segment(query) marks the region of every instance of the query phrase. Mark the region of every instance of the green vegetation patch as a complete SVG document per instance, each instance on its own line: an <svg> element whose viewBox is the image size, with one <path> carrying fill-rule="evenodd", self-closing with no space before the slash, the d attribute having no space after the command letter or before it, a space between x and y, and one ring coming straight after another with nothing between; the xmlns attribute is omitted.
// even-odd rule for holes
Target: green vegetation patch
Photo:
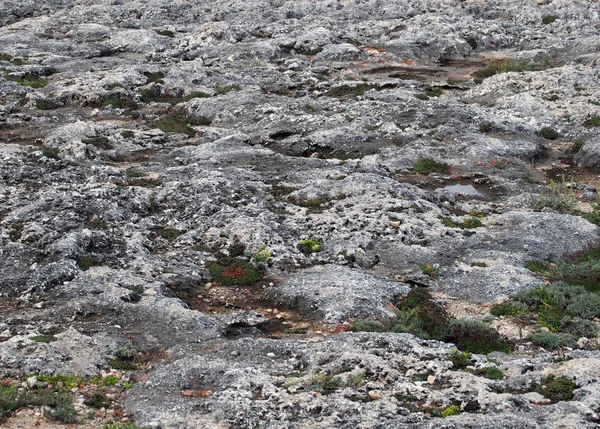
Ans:
<svg viewBox="0 0 600 429"><path fill-rule="evenodd" d="M528 310L527 306L523 303L519 301L508 301L502 304L495 305L490 309L490 313L495 316L512 315L521 315L526 314Z"/></svg>
<svg viewBox="0 0 600 429"><path fill-rule="evenodd" d="M454 221L451 217L445 217L441 220L443 225L452 228L471 229L483 226L481 220L477 217L471 217L459 222Z"/></svg>
<svg viewBox="0 0 600 429"><path fill-rule="evenodd" d="M476 38L474 37L466 37L465 40L471 47L474 50L476 50L478 46L478 43Z"/></svg>
<svg viewBox="0 0 600 429"><path fill-rule="evenodd" d="M322 239L316 238L309 238L307 239L298 241L297 247L302 253L306 254L317 253L322 251L324 247L324 243Z"/></svg>
<svg viewBox="0 0 600 429"><path fill-rule="evenodd" d="M545 26L546 25L550 24L556 21L557 17L554 15L547 15L542 18L542 22Z"/></svg>
<svg viewBox="0 0 600 429"><path fill-rule="evenodd" d="M0 387L0 422L10 416L19 409L27 407L44 407L44 415L48 418L65 423L75 423L77 413L72 404L72 398L68 393L60 391L55 388L50 388L42 390L34 390L28 389L20 391L12 387Z"/></svg>
<svg viewBox="0 0 600 429"><path fill-rule="evenodd" d="M39 149L42 153L42 155L48 158L59 160L59 153L58 149L43 146Z"/></svg>
<svg viewBox="0 0 600 429"><path fill-rule="evenodd" d="M97 392L84 401L85 405L90 406L90 407L99 409L105 407L103 408L108 408L111 404L110 402L103 393Z"/></svg>
<svg viewBox="0 0 600 429"><path fill-rule="evenodd" d="M595 245L574 254L564 256L554 264L533 260L526 262L525 266L543 277L550 284L522 290L513 295L510 300L499 306L492 307L491 313L495 315L507 315L530 318L535 315L539 327L547 329L529 335L527 339L537 345L545 348L554 349L562 347L576 347L577 339L582 337L593 338L598 335L598 327L595 321L600 315L600 245Z"/></svg>
<svg viewBox="0 0 600 429"><path fill-rule="evenodd" d="M600 116L594 116L584 122L584 125L588 127L600 127Z"/></svg>
<svg viewBox="0 0 600 429"><path fill-rule="evenodd" d="M147 83L154 83L163 84L165 75L161 72L144 72L143 74L147 79Z"/></svg>
<svg viewBox="0 0 600 429"><path fill-rule="evenodd" d="M40 335L36 336L33 336L28 338L36 342L45 343L49 343L59 340L53 335Z"/></svg>
<svg viewBox="0 0 600 429"><path fill-rule="evenodd" d="M97 266L101 265L99 261L95 258L91 256L82 256L77 259L77 263L80 269L84 271L86 271L91 268Z"/></svg>
<svg viewBox="0 0 600 429"><path fill-rule="evenodd" d="M82 139L82 143L92 145L100 149L107 150L108 150L112 149L112 145L110 144L109 139L105 136L97 136L99 137L94 137L90 138Z"/></svg>
<svg viewBox="0 0 600 429"><path fill-rule="evenodd" d="M248 261L242 258L233 258L231 259L225 259L218 261L207 261L206 265L214 281L225 286L249 286L254 284L262 278L261 273Z"/></svg>
<svg viewBox="0 0 600 429"><path fill-rule="evenodd" d="M199 91L194 91L184 97L185 101L189 101L196 98L208 98L212 97L211 94Z"/></svg>
<svg viewBox="0 0 600 429"><path fill-rule="evenodd" d="M117 109L135 109L138 107L131 97L120 97L114 95L102 101L101 106L104 107L111 107Z"/></svg>
<svg viewBox="0 0 600 429"><path fill-rule="evenodd" d="M159 236L165 239L170 242L173 242L183 233L179 230L174 228L168 227L160 227L157 231L158 236Z"/></svg>
<svg viewBox="0 0 600 429"><path fill-rule="evenodd" d="M353 325L353 330L360 330L382 332L410 333L425 339L432 339L454 343L460 352L456 352L451 358L456 366L463 367L467 365L470 357L469 353L487 354L493 351L501 351L506 352L510 351L510 346L496 330L481 322L468 319L457 319L450 317L445 308L439 303L433 300L429 291L425 288L416 287L410 290L408 295L397 303L394 310L396 318L387 320L363 319Z"/></svg>
<svg viewBox="0 0 600 429"><path fill-rule="evenodd" d="M553 402L553 403L561 401L571 401L574 397L573 391L579 386L564 376L556 376L551 374L541 380L537 392Z"/></svg>
<svg viewBox="0 0 600 429"><path fill-rule="evenodd" d="M48 82L40 77L33 74L29 73L19 76L11 76L6 71L4 76L7 81L11 81L19 84L23 86L34 88L41 88L47 86Z"/></svg>
<svg viewBox="0 0 600 429"><path fill-rule="evenodd" d="M418 160L413 166L414 172L427 175L433 172L441 174L448 174L450 170L450 166L443 163L439 163L432 159L424 158Z"/></svg>
<svg viewBox="0 0 600 429"><path fill-rule="evenodd" d="M541 136L546 139L550 140L554 140L558 138L559 136L558 132L552 128L550 127L544 127L540 129L539 134Z"/></svg>
<svg viewBox="0 0 600 429"><path fill-rule="evenodd" d="M180 133L188 135L189 137L193 137L196 133L194 129L189 126L188 120L187 116L171 114L167 114L162 116L152 124L155 127L166 133Z"/></svg>
<svg viewBox="0 0 600 429"><path fill-rule="evenodd" d="M162 93L159 88L151 88L142 90L141 94L141 101L145 103L155 102L160 103L167 103L173 105L175 105L184 101L183 98L171 95L166 93Z"/></svg>
<svg viewBox="0 0 600 429"><path fill-rule="evenodd" d="M477 71L472 74L476 82L481 83L484 79L492 76L498 74L510 72L525 72L546 70L554 65L551 57L545 57L537 61L532 62L523 60L511 60L509 59L493 61L487 68Z"/></svg>

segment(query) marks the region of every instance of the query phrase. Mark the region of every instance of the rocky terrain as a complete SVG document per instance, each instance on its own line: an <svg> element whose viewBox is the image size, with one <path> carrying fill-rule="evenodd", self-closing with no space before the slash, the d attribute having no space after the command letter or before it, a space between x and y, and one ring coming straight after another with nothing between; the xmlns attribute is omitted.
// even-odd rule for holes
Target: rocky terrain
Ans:
<svg viewBox="0 0 600 429"><path fill-rule="evenodd" d="M600 3L596 0L321 0L217 0L210 2L171 0L3 0L0 4L0 374L0 424L7 427L206 428L600 428L600 228L599 180L600 154Z"/></svg>

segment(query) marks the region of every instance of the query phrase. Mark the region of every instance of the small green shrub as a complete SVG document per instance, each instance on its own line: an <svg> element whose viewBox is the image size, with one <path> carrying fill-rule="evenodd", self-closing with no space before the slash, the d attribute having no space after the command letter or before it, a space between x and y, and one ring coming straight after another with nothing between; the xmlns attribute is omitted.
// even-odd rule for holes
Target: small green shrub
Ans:
<svg viewBox="0 0 600 429"><path fill-rule="evenodd" d="M544 127L540 129L539 134L546 139L550 140L554 140L558 138L559 136L558 134L553 128L549 127Z"/></svg>
<svg viewBox="0 0 600 429"><path fill-rule="evenodd" d="M443 410L442 413L441 417L444 418L454 415L458 415L461 412L459 407L455 405L450 405L450 406Z"/></svg>
<svg viewBox="0 0 600 429"><path fill-rule="evenodd" d="M481 322L467 319L455 319L451 322L450 331L450 335L453 341L459 350L480 354L487 354L496 351L508 352L510 349L509 345L504 341L498 332L494 329Z"/></svg>
<svg viewBox="0 0 600 429"><path fill-rule="evenodd" d="M34 88L41 88L47 86L48 82L40 77L30 73L27 73L19 77L17 76L13 76L6 74L4 76L7 81L11 81L19 84L23 86Z"/></svg>
<svg viewBox="0 0 600 429"><path fill-rule="evenodd" d="M36 336L33 336L28 338L36 342L46 343L50 343L59 340L53 335L40 335Z"/></svg>
<svg viewBox="0 0 600 429"><path fill-rule="evenodd" d="M42 110L51 110L55 107L54 106L49 100L45 99L36 99L35 102L37 109Z"/></svg>
<svg viewBox="0 0 600 429"><path fill-rule="evenodd" d="M154 72L145 72L143 73L146 78L147 78L147 82L145 83L156 83L163 84L164 82L164 73L160 72L152 73Z"/></svg>
<svg viewBox="0 0 600 429"><path fill-rule="evenodd" d="M42 153L43 156L54 159L59 160L59 153L58 149L42 146L40 149Z"/></svg>
<svg viewBox="0 0 600 429"><path fill-rule="evenodd" d="M112 368L118 370L125 370L130 371L137 370L137 365L131 362L126 362L119 360L111 360L109 363L111 367Z"/></svg>
<svg viewBox="0 0 600 429"><path fill-rule="evenodd" d="M481 220L477 217L471 217L459 222L454 221L451 217L445 217L441 219L442 224L448 227L452 228L471 229L483 226Z"/></svg>
<svg viewBox="0 0 600 429"><path fill-rule="evenodd" d="M129 130L125 130L120 133L120 135L124 138L130 138L134 137L135 134L134 131Z"/></svg>
<svg viewBox="0 0 600 429"><path fill-rule="evenodd" d="M185 134L191 137L195 135L196 131L188 125L187 119L186 117L172 114L162 115L158 120L153 123L153 126L157 128L166 133L180 133Z"/></svg>
<svg viewBox="0 0 600 429"><path fill-rule="evenodd" d="M270 252L268 250L266 245L262 245L257 252L252 255L252 258L257 262L262 263L266 263L270 260L272 256Z"/></svg>
<svg viewBox="0 0 600 429"><path fill-rule="evenodd" d="M577 317L566 316L561 319L560 324L560 329L563 331L569 332L577 338L584 337L589 338L593 338L597 337L598 333L598 326L594 321Z"/></svg>
<svg viewBox="0 0 600 429"><path fill-rule="evenodd" d="M498 74L510 72L521 72L540 71L552 67L553 63L551 57L544 57L538 61L532 62L517 60L509 60L509 59L493 61L487 68L474 72L472 75L477 83L481 83L484 79L492 76Z"/></svg>
<svg viewBox="0 0 600 429"><path fill-rule="evenodd" d="M424 93L417 93L416 95L415 93L415 98L419 99L424 101L429 100L429 96L428 96Z"/></svg>
<svg viewBox="0 0 600 429"><path fill-rule="evenodd" d="M560 333L544 332L539 332L537 333L529 334L526 339L536 345L549 349L555 349L563 347L575 347L577 342L575 336L571 334Z"/></svg>
<svg viewBox="0 0 600 429"><path fill-rule="evenodd" d="M147 173L138 171L133 169L129 169L131 170L127 170L126 173L127 177L131 178L135 178L146 177L147 175Z"/></svg>
<svg viewBox="0 0 600 429"><path fill-rule="evenodd" d="M541 380L537 392L541 394L554 403L561 401L570 401L575 397L573 392L578 386L573 382L564 376L556 376L551 374Z"/></svg>
<svg viewBox="0 0 600 429"><path fill-rule="evenodd" d="M175 105L184 101L182 98L167 94L168 93L162 93L160 89L156 88L143 89L140 95L141 95L141 101L145 103L157 102L158 103L167 103L173 105Z"/></svg>
<svg viewBox="0 0 600 429"><path fill-rule="evenodd" d="M584 122L584 125L588 127L599 127L600 125L600 116L594 116Z"/></svg>
<svg viewBox="0 0 600 429"><path fill-rule="evenodd" d="M527 313L527 306L523 302L517 301L508 301L502 304L495 305L490 309L490 313L495 316L510 315L521 315Z"/></svg>
<svg viewBox="0 0 600 429"><path fill-rule="evenodd" d="M491 366L489 367L485 367L480 370L480 373L483 375L487 378L493 380L501 380L505 378L505 374L499 369L497 367Z"/></svg>
<svg viewBox="0 0 600 429"><path fill-rule="evenodd" d="M579 152L583 147L585 143L584 141L578 141L574 143L573 144L571 147L571 153L575 154Z"/></svg>
<svg viewBox="0 0 600 429"><path fill-rule="evenodd" d="M462 352L456 349L455 348L452 352L450 359L453 365L453 368L458 370L466 368L471 362L471 353L466 352Z"/></svg>
<svg viewBox="0 0 600 429"><path fill-rule="evenodd" d="M471 47L474 50L476 50L478 46L477 39L474 37L466 37L465 40Z"/></svg>
<svg viewBox="0 0 600 429"><path fill-rule="evenodd" d="M162 227L157 230L157 234L161 237L165 239L170 242L174 242L182 233L181 231L175 228L166 227Z"/></svg>
<svg viewBox="0 0 600 429"><path fill-rule="evenodd" d="M105 376L102 380L102 384L106 386L111 386L115 385L119 383L119 379L114 375L110 374Z"/></svg>
<svg viewBox="0 0 600 429"><path fill-rule="evenodd" d="M91 268L100 265L100 263L96 258L89 256L82 256L77 259L77 263L80 269L84 271L86 271Z"/></svg>
<svg viewBox="0 0 600 429"><path fill-rule="evenodd" d="M298 241L297 248L303 253L308 255L308 254L320 252L323 250L324 245L323 240L315 238L309 238L307 239Z"/></svg>
<svg viewBox="0 0 600 429"><path fill-rule="evenodd" d="M184 97L185 101L189 101L196 98L208 98L213 97L209 94L204 92L196 91L194 91Z"/></svg>
<svg viewBox="0 0 600 429"><path fill-rule="evenodd" d="M251 263L244 259L238 258L234 258L227 261L214 262L212 261L207 261L206 265L214 281L215 281L225 286L230 286L234 285L241 286L249 286L254 284L261 279L261 274Z"/></svg>
<svg viewBox="0 0 600 429"><path fill-rule="evenodd" d="M111 405L109 400L108 400L104 394L97 392L99 393L95 393L90 397L84 401L85 405L86 405L90 407L99 409L104 407L107 408Z"/></svg>
<svg viewBox="0 0 600 429"><path fill-rule="evenodd" d="M555 22L556 18L556 16L552 15L547 15L543 17L542 22L545 25L551 24L551 23Z"/></svg>
<svg viewBox="0 0 600 429"><path fill-rule="evenodd" d="M531 271L535 273L541 273L545 272L550 268L549 264L543 261L537 260L529 260L525 262L524 267Z"/></svg>
<svg viewBox="0 0 600 429"><path fill-rule="evenodd" d="M64 423L68 424L76 422L77 411L70 405L70 398L68 404L60 405L53 409L51 408L46 408L44 414L48 417L54 420Z"/></svg>
<svg viewBox="0 0 600 429"><path fill-rule="evenodd" d="M325 394L329 394L344 387L344 383L343 379L339 376L339 372L335 371L329 371L324 373L318 373L314 374L310 381L308 386L311 390L319 392Z"/></svg>
<svg viewBox="0 0 600 429"><path fill-rule="evenodd" d="M100 136L98 137L94 137L90 138L82 139L82 143L92 145L101 149L108 150L112 149L112 147L109 142L108 138L104 136Z"/></svg>
<svg viewBox="0 0 600 429"><path fill-rule="evenodd" d="M101 102L102 107L111 107L115 109L136 109L137 105L136 104L131 97L120 98L117 96L112 96ZM137 118L135 116L139 117L139 112L130 112L128 115L135 119Z"/></svg>
<svg viewBox="0 0 600 429"><path fill-rule="evenodd" d="M425 159L420 159L414 164L413 169L416 173L423 174L427 175L433 172L444 174L448 174L451 168L447 164L439 163L431 159L423 158Z"/></svg>
<svg viewBox="0 0 600 429"><path fill-rule="evenodd" d="M356 319L352 327L352 330L358 332L384 332L388 330L388 329L381 321L373 319Z"/></svg>
<svg viewBox="0 0 600 429"><path fill-rule="evenodd" d="M435 277L439 272L439 267L430 265L431 264L422 264L419 266L423 274L427 275L431 277Z"/></svg>
<svg viewBox="0 0 600 429"><path fill-rule="evenodd" d="M532 205L535 211L549 211L566 214L577 214L574 191L567 188L565 184L558 184L551 180L550 183L550 192L541 192L538 197L532 197Z"/></svg>

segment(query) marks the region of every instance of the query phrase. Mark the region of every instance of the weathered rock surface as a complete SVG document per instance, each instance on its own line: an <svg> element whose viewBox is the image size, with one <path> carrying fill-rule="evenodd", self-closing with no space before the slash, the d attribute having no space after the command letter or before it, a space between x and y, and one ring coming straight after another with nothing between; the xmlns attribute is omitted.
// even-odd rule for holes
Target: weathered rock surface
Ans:
<svg viewBox="0 0 600 429"><path fill-rule="evenodd" d="M519 1L515 0L303 1L252 0L204 3L159 0L33 1L2 0L0 10L0 376L23 377L42 371L90 376L107 369L116 349L127 342L144 358L144 378L125 397L125 408L141 424L156 428L501 427L598 427L598 351L560 350L554 356L519 339L514 354L494 356L507 379L492 382L476 371L491 363L476 354L470 359L472 373L452 369L452 345L421 340L406 334L344 333L356 318L388 319L394 315L392 304L412 287L423 287L478 308L489 317L489 304L545 281L524 266L531 259L550 264L599 242L600 232L589 213L598 188L600 97L600 12L597 0ZM565 375L577 383L574 400L550 404L534 387L547 374ZM537 203L548 196L568 199L574 208L557 214ZM442 420L431 413L453 405L462 413ZM300 251L299 242L310 238L323 244L312 253ZM415 164L425 159L438 162L429 175ZM580 342L591 349L598 338Z"/></svg>

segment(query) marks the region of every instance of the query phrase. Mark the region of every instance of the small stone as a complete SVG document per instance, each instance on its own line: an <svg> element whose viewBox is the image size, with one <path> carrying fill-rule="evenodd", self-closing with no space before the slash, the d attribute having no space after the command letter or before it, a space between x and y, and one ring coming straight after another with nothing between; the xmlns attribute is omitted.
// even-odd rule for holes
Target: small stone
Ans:
<svg viewBox="0 0 600 429"><path fill-rule="evenodd" d="M239 354L239 352L234 350L235 351L233 351L229 354L232 356L238 356Z"/></svg>
<svg viewBox="0 0 600 429"><path fill-rule="evenodd" d="M31 388L35 387L38 383L38 381L36 377L30 377L26 379L27 387Z"/></svg>
<svg viewBox="0 0 600 429"><path fill-rule="evenodd" d="M430 384L434 384L436 380L436 377L432 375L429 375L427 378L427 382Z"/></svg>
<svg viewBox="0 0 600 429"><path fill-rule="evenodd" d="M377 392L371 391L367 393L372 400L378 400L382 397Z"/></svg>
<svg viewBox="0 0 600 429"><path fill-rule="evenodd" d="M270 357L275 357L276 355L274 353L270 352L265 356Z"/></svg>
<svg viewBox="0 0 600 429"><path fill-rule="evenodd" d="M200 390L198 394L199 394L200 397L207 397L212 395L214 393L210 390Z"/></svg>
<svg viewBox="0 0 600 429"><path fill-rule="evenodd" d="M278 314L279 312L277 308L273 309L273 314Z"/></svg>
<svg viewBox="0 0 600 429"><path fill-rule="evenodd" d="M192 397L194 393L192 390L187 390L183 392L183 396L188 397Z"/></svg>

